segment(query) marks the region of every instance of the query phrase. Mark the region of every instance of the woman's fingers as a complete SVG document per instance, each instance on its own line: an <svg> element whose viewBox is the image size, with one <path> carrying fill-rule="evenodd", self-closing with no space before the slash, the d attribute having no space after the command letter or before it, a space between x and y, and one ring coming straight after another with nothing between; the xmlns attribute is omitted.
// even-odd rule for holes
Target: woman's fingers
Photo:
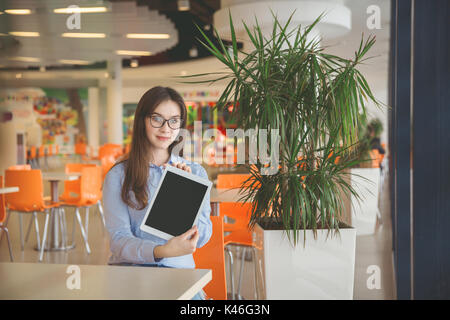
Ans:
<svg viewBox="0 0 450 320"><path fill-rule="evenodd" d="M198 231L197 226L195 226L193 227L181 235L179 236L184 239L188 239L192 236Z"/></svg>
<svg viewBox="0 0 450 320"><path fill-rule="evenodd" d="M191 173L192 171L190 167L185 163L181 162L176 162L171 165L177 168Z"/></svg>

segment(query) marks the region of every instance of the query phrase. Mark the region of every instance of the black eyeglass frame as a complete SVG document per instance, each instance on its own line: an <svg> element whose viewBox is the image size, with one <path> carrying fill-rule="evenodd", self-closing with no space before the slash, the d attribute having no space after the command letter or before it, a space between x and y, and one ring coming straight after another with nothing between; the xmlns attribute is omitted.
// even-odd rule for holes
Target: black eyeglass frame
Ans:
<svg viewBox="0 0 450 320"><path fill-rule="evenodd" d="M161 128L165 125L166 121L170 129L175 130L179 129L181 128L183 124L183 120L182 118L174 117L169 119L165 119L165 118L158 114L152 114L148 116L151 126L154 128ZM152 117L159 117L163 119L163 121L161 125L159 126L155 126L152 122ZM172 128L169 121L173 119L178 119L180 122L179 127L175 128Z"/></svg>

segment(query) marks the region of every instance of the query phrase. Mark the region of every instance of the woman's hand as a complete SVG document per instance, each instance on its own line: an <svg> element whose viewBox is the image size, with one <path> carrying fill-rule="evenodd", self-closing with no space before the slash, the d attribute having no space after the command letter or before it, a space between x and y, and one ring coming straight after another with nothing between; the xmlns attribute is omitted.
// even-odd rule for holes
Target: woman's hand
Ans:
<svg viewBox="0 0 450 320"><path fill-rule="evenodd" d="M186 171L190 173L192 172L191 167L189 167L186 163L180 162L179 163L175 163L171 166L173 166L182 170ZM164 167L168 165L169 164L165 164L163 165ZM169 165L171 165L170 163Z"/></svg>
<svg viewBox="0 0 450 320"><path fill-rule="evenodd" d="M154 252L154 256L156 259L161 258L173 257L186 255L191 254L195 252L197 243L199 239L199 234L197 226L195 226L190 229L181 235L176 237L171 238L166 244L159 246L155 247Z"/></svg>

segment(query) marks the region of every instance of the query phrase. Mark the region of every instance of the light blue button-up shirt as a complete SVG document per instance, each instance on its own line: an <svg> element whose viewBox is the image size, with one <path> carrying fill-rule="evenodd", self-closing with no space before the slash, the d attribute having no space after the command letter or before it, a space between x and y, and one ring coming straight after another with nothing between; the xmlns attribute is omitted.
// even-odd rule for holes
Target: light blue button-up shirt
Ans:
<svg viewBox="0 0 450 320"><path fill-rule="evenodd" d="M192 254L182 256L158 259L155 259L153 252L156 246L165 244L168 241L147 233L140 230L140 226L149 204L142 210L133 209L123 202L121 195L121 191L125 173L124 168L124 164L120 163L112 168L105 177L103 188L103 202L106 224L107 229L110 237L110 244L111 256L109 260L109 264L126 264L149 265L161 266L179 268L195 268L195 265ZM212 233L212 226L210 218L211 207L210 206L210 195L208 193L200 213L197 225L199 233L199 239L197 244L197 248L201 247L209 241ZM149 167L149 174L147 188L150 203L155 193L156 188L161 178L164 168L151 164ZM183 162L192 168L192 173L208 180L207 172L200 164L188 161L181 157L172 154L168 163ZM135 201L134 193L130 191L131 200ZM176 195L174 195L174 201L176 201Z"/></svg>

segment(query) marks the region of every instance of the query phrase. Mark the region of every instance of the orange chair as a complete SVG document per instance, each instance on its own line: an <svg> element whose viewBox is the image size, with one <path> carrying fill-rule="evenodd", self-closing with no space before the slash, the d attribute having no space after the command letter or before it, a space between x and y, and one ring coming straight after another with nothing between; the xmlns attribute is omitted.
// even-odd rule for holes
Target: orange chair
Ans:
<svg viewBox="0 0 450 320"><path fill-rule="evenodd" d="M212 224L212 235L208 243L201 248L197 249L196 250L193 255L196 266L196 268L203 269L212 269L212 280L203 288L208 298L215 300L227 300L227 293L225 271L224 244L223 225L223 218L218 216L210 217Z"/></svg>
<svg viewBox="0 0 450 320"><path fill-rule="evenodd" d="M108 172L114 165L116 161L116 160L112 154L108 154L110 155L104 155L104 156L99 159L101 159L102 177L102 182Z"/></svg>
<svg viewBox="0 0 450 320"><path fill-rule="evenodd" d="M61 201L72 204L81 202L81 183L82 179L71 181L64 181L64 191L60 198ZM86 238L88 238L88 232L89 210L90 206L96 204L100 213L104 229L106 228L105 218L104 217L103 208L101 202L102 197L101 184L101 180L99 188L97 180L95 183L97 187L94 189L96 196L94 200L90 194L90 202L95 202L85 207L85 230ZM97 170L102 170L94 164L68 163L65 167L65 173L71 173L75 172L82 173L82 169L85 167L90 167L97 168ZM99 180L101 178L96 171L96 176Z"/></svg>
<svg viewBox="0 0 450 320"><path fill-rule="evenodd" d="M104 157L113 156L115 160L123 154L123 149L121 145L117 144L108 143L103 145L99 148L99 157L100 159Z"/></svg>
<svg viewBox="0 0 450 320"><path fill-rule="evenodd" d="M237 295L240 296L244 263L245 256L247 249L251 249L253 256L253 262L256 263L256 259L255 248L253 240L253 231L248 226L250 221L251 207L251 203L222 202L219 205L220 216L227 220L232 219L235 223L224 223L224 232L230 233L224 237L224 246L233 245L241 246L243 250L241 258L241 266L238 285ZM257 282L256 279L257 274L255 272L255 291L257 294L258 290L256 287ZM233 259L231 259L230 268L230 273L233 269ZM234 277L230 275L232 282ZM234 287L232 292L234 295Z"/></svg>
<svg viewBox="0 0 450 320"><path fill-rule="evenodd" d="M8 246L10 257L11 262L13 262L13 257L10 239L9 234L7 227L3 225L4 220L5 222L6 215L5 196L2 194L0 194L0 232L4 232L6 233ZM3 188L3 176L0 176L0 188ZM1 242L1 237L0 240Z"/></svg>
<svg viewBox="0 0 450 320"><path fill-rule="evenodd" d="M231 203L224 202L219 204L219 210L220 214L226 222L229 218L234 219L234 223L225 222L224 227L224 231L229 233L224 239L225 247L231 244L243 247L241 266L241 271L239 276L238 291L237 293L239 297L241 286L245 253L248 248L252 249L254 261L256 264L254 246L252 236L252 231L248 229L251 205L250 203ZM219 174L217 178L217 188L240 188L245 181L250 177L250 174ZM234 287L233 262L231 251L228 251L230 255L230 278L233 297L234 295ZM249 183L243 185L250 185L250 181Z"/></svg>
<svg viewBox="0 0 450 320"><path fill-rule="evenodd" d="M76 143L75 146L75 154L83 156L84 155L86 155L87 147L88 146L84 143Z"/></svg>
<svg viewBox="0 0 450 320"><path fill-rule="evenodd" d="M35 146L31 146L29 149L28 163L34 168L38 168L39 166L37 160L37 151Z"/></svg>
<svg viewBox="0 0 450 320"><path fill-rule="evenodd" d="M218 174L217 179L217 188L221 189L224 188L240 188L245 181L249 178L250 178L250 174Z"/></svg>
<svg viewBox="0 0 450 320"><path fill-rule="evenodd" d="M374 149L369 152L370 159L372 160L371 163L371 167L374 168L379 168L381 163L380 160L380 154L378 150L376 149Z"/></svg>
<svg viewBox="0 0 450 320"><path fill-rule="evenodd" d="M79 209L84 207L86 211L85 228L81 228L82 233L88 253L90 253L90 250L88 242L88 223L89 207L98 203L100 190L102 185L101 182L101 168L97 166L88 165L84 165L81 169L80 185L79 192L79 197L71 197L62 199L61 205L65 207L76 207L76 217L79 218ZM73 229L72 238L72 243L74 240L74 231ZM104 218L101 211L103 223L104 222ZM75 215L74 218L75 221Z"/></svg>
<svg viewBox="0 0 450 320"><path fill-rule="evenodd" d="M24 249L24 245L22 229L22 213L32 213L34 217L37 240L37 245L40 251L39 261L42 261L45 244L47 237L48 221L50 216L49 211L50 209L59 207L59 203L46 203L43 196L43 184L42 175L40 170L33 169L31 170L5 170L5 183L6 187L19 186L19 192L6 194L6 200L7 206L10 211L15 211L19 213L21 244L22 251ZM36 212L44 212L46 215L42 246L39 242L39 230ZM55 214L53 209L50 214Z"/></svg>

